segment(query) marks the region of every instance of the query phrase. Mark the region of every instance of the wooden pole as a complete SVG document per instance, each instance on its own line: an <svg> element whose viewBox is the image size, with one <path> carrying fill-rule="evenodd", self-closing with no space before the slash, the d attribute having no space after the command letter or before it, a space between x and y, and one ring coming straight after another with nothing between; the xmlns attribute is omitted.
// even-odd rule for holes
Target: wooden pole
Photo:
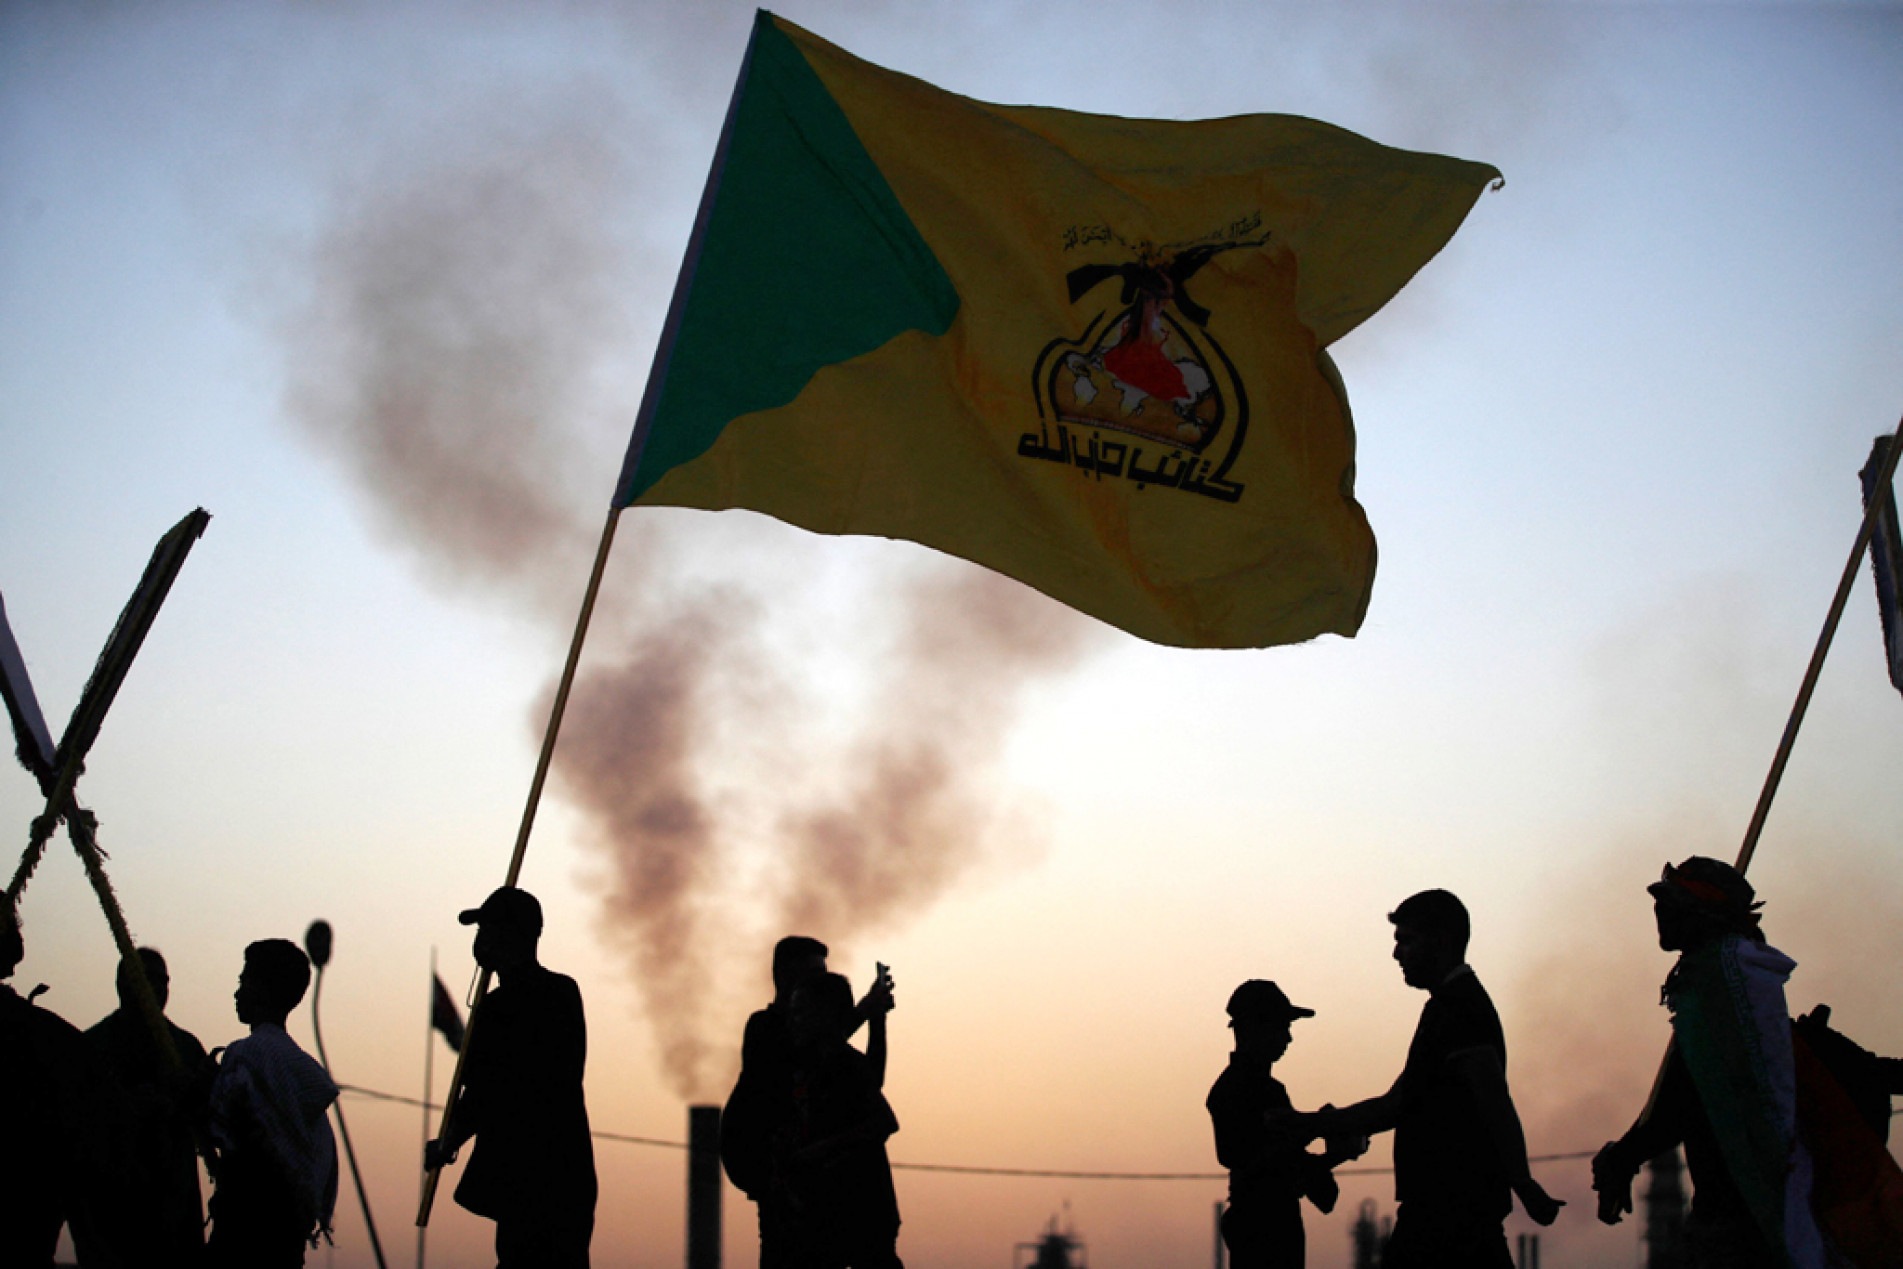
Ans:
<svg viewBox="0 0 1903 1269"><path fill-rule="evenodd" d="M519 877L539 802L552 759L564 712L622 508L614 505L608 514L558 687L504 885L515 886ZM489 989L491 972L483 967L478 978L465 1028L465 1035L446 1096L442 1125L450 1125L459 1099L465 1060L471 1049L480 1014L480 1006ZM428 1223L440 1174L440 1166L426 1169L416 1223L420 1228Z"/></svg>
<svg viewBox="0 0 1903 1269"><path fill-rule="evenodd" d="M1903 421L1893 435L1864 508L1864 515L1811 658L1743 840L1735 865L1740 873L1745 872L1754 857L1762 830L1783 774L1867 546L1875 528L1884 493L1889 489L1903 449Z"/></svg>
<svg viewBox="0 0 1903 1269"><path fill-rule="evenodd" d="M31 825L29 845L7 889L7 900L16 906L60 820L65 820L70 839L104 912L122 962L130 965L135 1005L149 1028L167 1072L175 1078L183 1071L180 1059L103 864L104 854L94 837L95 819L76 802L75 787L87 754L120 687L189 552L212 517L202 508L195 508L161 537L133 594L122 611L57 747L55 771L40 783L46 798L45 810Z"/></svg>
<svg viewBox="0 0 1903 1269"><path fill-rule="evenodd" d="M83 751L69 751L51 785L45 812L33 821L29 847L7 891L7 901L16 905L46 844L62 819L67 823L68 835L105 916L122 964L131 964L134 1001L141 1017L145 1020L167 1072L176 1077L182 1070L182 1062L136 948L122 909L103 866L103 855L94 836L95 817L78 805L72 791L82 765Z"/></svg>
<svg viewBox="0 0 1903 1269"><path fill-rule="evenodd" d="M123 964L130 963L135 1003L154 1039L166 1071L175 1078L183 1072L183 1065L132 937L116 895L103 867L103 855L92 835L92 817L74 806L69 791L66 801L75 812L67 816L69 835L105 915Z"/></svg>
<svg viewBox="0 0 1903 1269"><path fill-rule="evenodd" d="M438 976L436 947L432 944L430 959L429 1005L427 1014L424 1083L421 1126L422 1145L426 1150L430 1135L430 1106L433 1089L433 1059L435 1032L435 1013ZM416 1269L425 1269L427 1225L419 1221L417 1226Z"/></svg>
<svg viewBox="0 0 1903 1269"><path fill-rule="evenodd" d="M83 766L84 751L76 748L65 754L48 789L44 813L32 822L28 847L9 884L7 898L17 904L43 853L46 845L62 818L86 817L86 813L78 809L74 794L74 786ZM85 849L76 840L75 845L84 858Z"/></svg>

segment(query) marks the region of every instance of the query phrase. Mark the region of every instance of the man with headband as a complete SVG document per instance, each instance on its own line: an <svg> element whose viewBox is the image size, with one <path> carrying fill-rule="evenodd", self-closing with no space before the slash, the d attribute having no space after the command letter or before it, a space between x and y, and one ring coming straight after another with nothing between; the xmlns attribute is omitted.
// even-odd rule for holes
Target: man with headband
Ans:
<svg viewBox="0 0 1903 1269"><path fill-rule="evenodd" d="M1693 1269L1767 1269L1825 1264L1823 1244L1810 1210L1811 1162L1796 1132L1796 1074L1784 985L1796 963L1764 941L1753 888L1736 869L1718 860L1695 856L1665 870L1651 887L1660 949L1680 954L1664 985L1661 1002L1671 1011L1672 1043L1653 1098L1631 1128L1594 1157L1593 1176L1601 1222L1615 1224L1632 1209L1631 1182L1644 1163L1682 1143L1695 1192L1686 1228Z"/></svg>

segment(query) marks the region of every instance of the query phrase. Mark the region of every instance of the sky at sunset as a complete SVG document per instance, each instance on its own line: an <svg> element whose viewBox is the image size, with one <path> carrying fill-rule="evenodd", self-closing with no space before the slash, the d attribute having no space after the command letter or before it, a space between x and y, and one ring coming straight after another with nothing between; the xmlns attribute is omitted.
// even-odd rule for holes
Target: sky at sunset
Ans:
<svg viewBox="0 0 1903 1269"><path fill-rule="evenodd" d="M1400 982L1385 914L1413 890L1449 887L1473 910L1472 962L1500 1008L1532 1153L1591 1152L1637 1112L1667 1031L1646 885L1669 857L1734 856L1859 521L1856 471L1903 411L1903 6L1853 3L839 3L790 3L783 15L863 57L977 98L1173 120L1270 111L1319 117L1388 144L1494 163L1506 179L1391 305L1333 348L1355 410L1358 485L1381 552L1368 618L1357 638L1238 653L1152 647L971 566L907 543L816 537L752 514L639 509L624 516L522 880L547 906L542 960L580 981L590 1018L589 1109L597 1131L678 1143L688 1102L722 1100L778 934L816 934L860 989L879 960L897 977L890 1080L895 1162L1049 1172L1216 1173L1203 1096L1227 1059L1226 994L1263 976L1312 1009L1279 1072L1302 1108L1385 1091L1425 998ZM171 961L173 1018L212 1047L241 1034L229 999L246 942L333 923L323 1034L340 1083L420 1097L432 948L455 995L474 966L457 915L503 879L566 644L753 11L734 3L15 3L0 4L0 595L57 733L160 533L197 505L213 513L125 685L79 782L135 936ZM1903 1054L1903 701L1886 679L1868 570L1860 575L1753 868L1771 941L1800 962L1788 994L1879 1052ZM1207 1265L1222 1182L900 1173L901 1253L915 1269L999 1269L1055 1215L1073 1223L1096 1269ZM11 982L81 1027L110 1011L115 949L65 838L57 838L21 901L28 956ZM672 1147L602 1139L595 1264L663 1269L682 1258L684 1154ZM343 1099L391 1262L412 1264L421 1123L412 1106ZM1638 1226L1594 1223L1584 1158L1535 1165L1568 1207L1544 1241L1546 1269L1640 1264ZM1386 1142L1376 1142L1329 1217L1309 1216L1310 1264L1341 1269L1358 1204L1393 1211ZM485 1265L491 1227L443 1200L428 1233L431 1264ZM0 769L0 818L21 848L40 804L30 776ZM373 1263L347 1176L327 1266ZM753 1264L752 1207L727 1191L727 1262ZM936 778L885 781L898 754Z"/></svg>

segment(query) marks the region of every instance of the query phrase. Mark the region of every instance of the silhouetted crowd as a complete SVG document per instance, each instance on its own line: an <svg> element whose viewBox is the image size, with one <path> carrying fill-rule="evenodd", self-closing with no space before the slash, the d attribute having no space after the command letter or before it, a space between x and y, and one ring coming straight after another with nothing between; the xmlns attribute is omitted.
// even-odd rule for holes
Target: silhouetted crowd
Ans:
<svg viewBox="0 0 1903 1269"><path fill-rule="evenodd" d="M0 1266L50 1266L62 1227L69 1229L80 1264L90 1266L204 1266L231 1269L302 1265L309 1240L328 1228L337 1192L336 1153L326 1112L339 1093L323 1068L291 1039L283 1025L310 985L311 965L304 951L285 939L268 939L248 945L234 995L235 1012L250 1034L208 1055L198 1039L161 1016L170 990L167 966L157 951L140 948L117 972L118 1008L84 1034L0 981L0 1093L10 1179L0 1187ZM9 978L25 954L17 911L0 904L0 979ZM208 1238L197 1169L202 1156L213 1179Z"/></svg>
<svg viewBox="0 0 1903 1269"><path fill-rule="evenodd" d="M249 1034L212 1053L162 1015L170 987L164 958L145 948L118 969L119 1008L83 1033L0 981L0 1115L10 1176L0 1187L0 1269L50 1266L64 1226L82 1266L296 1267L331 1229L339 1171L328 1115L339 1088L284 1030L313 977L306 951L280 938L246 947L233 1005ZM1731 865L1694 856L1649 887L1661 948L1678 956L1661 992L1673 1033L1654 1092L1631 1127L1591 1162L1600 1219L1611 1225L1632 1209L1631 1182L1645 1163L1682 1145L1695 1192L1685 1228L1691 1269L1872 1269L1903 1266L1903 1176L1886 1149L1892 1093L1903 1092L1903 1060L1877 1057L1832 1028L1827 1005L1793 1022L1783 996L1794 961L1765 942L1753 889ZM1508 1082L1504 1027L1466 955L1471 931L1466 907L1444 889L1410 896L1388 916L1403 981L1427 995L1399 1074L1385 1092L1346 1106L1300 1111L1274 1073L1300 1020L1317 1016L1266 979L1241 983L1226 1004L1235 1050L1206 1098L1218 1159L1230 1176L1221 1234L1235 1269L1290 1269L1306 1263L1302 1201L1329 1212L1339 1195L1333 1169L1364 1154L1374 1133L1392 1132L1396 1213L1382 1269L1512 1269L1503 1224L1516 1203L1539 1225L1551 1225L1562 1207L1534 1177ZM886 1144L900 1125L884 1093L894 982L883 964L860 999L815 938L787 936L772 950L773 999L745 1023L739 1077L722 1112L720 1152L729 1179L757 1205L761 1269L899 1269L900 1214ZM526 890L503 886L459 919L475 928L474 957L498 979L470 1020L459 1092L424 1165L440 1169L474 1141L453 1196L467 1210L493 1221L499 1269L586 1269L598 1190L583 1085L587 1028L578 984L538 962L542 907ZM25 954L17 912L0 905L0 980L8 980ZM199 1159L214 1182L208 1205L200 1203Z"/></svg>
<svg viewBox="0 0 1903 1269"><path fill-rule="evenodd" d="M1876 1057L1830 1027L1827 1005L1792 1022L1783 993L1794 962L1764 941L1753 888L1733 866L1694 856L1649 887L1661 949L1679 954L1662 991L1673 1032L1656 1089L1631 1127L1592 1160L1599 1220L1614 1225L1632 1208L1631 1183L1644 1164L1682 1146L1695 1191L1684 1232L1689 1269L1874 1269L1903 1266L1903 1175L1886 1149L1892 1093L1903 1092L1903 1061ZM1207 1098L1219 1159L1230 1172L1230 1196L1220 1229L1235 1269L1287 1269L1304 1264L1303 1198L1326 1213L1337 1198L1331 1169L1367 1149L1369 1134L1392 1131L1396 1212L1380 1269L1514 1269L1503 1226L1516 1201L1536 1224L1551 1225L1562 1206L1532 1176L1521 1125L1508 1088L1505 1037L1497 1012L1466 958L1471 926L1464 904L1443 889L1412 895L1391 914L1395 959L1407 984L1428 993L1400 1074L1386 1092L1346 1107L1299 1113L1271 1069L1291 1045L1293 1021L1313 1016L1272 983L1253 979L1236 988L1228 1003L1236 1050Z"/></svg>

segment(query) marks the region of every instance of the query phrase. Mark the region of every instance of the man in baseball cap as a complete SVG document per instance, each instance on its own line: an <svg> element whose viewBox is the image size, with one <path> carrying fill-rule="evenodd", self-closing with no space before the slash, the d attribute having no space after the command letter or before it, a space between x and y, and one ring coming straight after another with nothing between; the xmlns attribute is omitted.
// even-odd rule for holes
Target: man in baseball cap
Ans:
<svg viewBox="0 0 1903 1269"><path fill-rule="evenodd" d="M1278 985L1272 981L1252 979L1244 982L1233 991L1226 1006L1231 1028L1260 1021L1289 1023L1298 1018L1315 1017L1315 1010L1294 1005Z"/></svg>
<svg viewBox="0 0 1903 1269"><path fill-rule="evenodd" d="M492 892L479 907L460 912L459 922L476 926L475 960L500 978L470 1021L462 1092L452 1119L426 1148L426 1167L452 1162L460 1146L473 1136L477 1142L454 1196L460 1206L495 1221L498 1269L530 1266L587 1269L598 1188L582 1084L586 1052L586 1027L581 995L575 981L538 963L538 945L544 922L540 903L526 890L506 885Z"/></svg>
<svg viewBox="0 0 1903 1269"><path fill-rule="evenodd" d="M1299 1199L1306 1197L1324 1213L1332 1210L1339 1192L1331 1171L1336 1162L1359 1154L1365 1143L1326 1143L1326 1153L1310 1154L1286 1132L1270 1127L1270 1117L1293 1110L1284 1085L1271 1072L1290 1045L1292 1021L1314 1016L1314 1010L1294 1005L1275 982L1250 979L1231 992L1226 1008L1236 1043L1228 1066L1212 1087L1205 1103L1214 1129L1218 1159L1230 1172L1229 1204L1221 1219L1222 1236L1235 1269L1276 1269L1303 1265L1306 1245Z"/></svg>
<svg viewBox="0 0 1903 1269"><path fill-rule="evenodd" d="M530 939L538 939L543 929L543 917L539 901L529 892L513 886L502 886L493 891L478 908L462 910L458 916L459 924L485 926L498 930L508 930L527 935Z"/></svg>

